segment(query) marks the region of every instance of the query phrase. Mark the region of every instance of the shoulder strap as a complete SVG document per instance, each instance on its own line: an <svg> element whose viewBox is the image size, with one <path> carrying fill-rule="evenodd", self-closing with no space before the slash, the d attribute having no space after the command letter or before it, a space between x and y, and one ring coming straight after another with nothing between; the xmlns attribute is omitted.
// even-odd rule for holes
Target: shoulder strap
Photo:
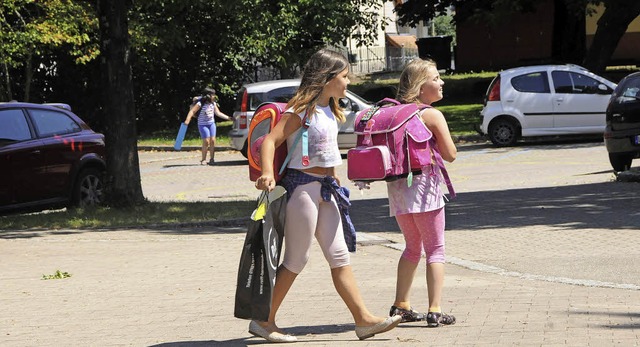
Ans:
<svg viewBox="0 0 640 347"><path fill-rule="evenodd" d="M297 145L301 138L302 140L302 156L303 166L309 166L308 143L308 129L311 121L308 116L308 111L303 119L303 123L297 134L293 144L291 147L294 150ZM291 155L293 151L289 151L279 171L279 176L283 173L287 165L291 158ZM304 163L306 158L306 164Z"/></svg>
<svg viewBox="0 0 640 347"><path fill-rule="evenodd" d="M437 164L440 169L451 198L455 198L456 196L452 183L450 179L443 160L439 152L436 142L433 139L429 141L434 145L432 146L435 159Z"/></svg>

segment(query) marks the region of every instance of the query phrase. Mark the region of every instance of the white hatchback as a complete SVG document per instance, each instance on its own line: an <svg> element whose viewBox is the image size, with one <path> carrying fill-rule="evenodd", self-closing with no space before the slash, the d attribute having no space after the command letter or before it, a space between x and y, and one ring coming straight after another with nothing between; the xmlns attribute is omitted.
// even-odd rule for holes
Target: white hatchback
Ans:
<svg viewBox="0 0 640 347"><path fill-rule="evenodd" d="M481 134L487 135L495 146L512 146L522 137L588 134L603 134L605 127L605 113L611 94L616 86L616 84L579 66L568 64L566 65L544 65L513 68L500 72L489 85L484 101L484 106L481 112L482 122L477 129Z"/></svg>
<svg viewBox="0 0 640 347"><path fill-rule="evenodd" d="M283 80L278 80L258 82L244 85L238 92L236 99L236 104L233 115L233 126L229 133L232 148L240 151L247 158L247 146L248 126L257 107L264 102L288 102L290 98L294 95L300 83L300 79L287 79ZM350 148L355 146L356 142L356 136L354 133L354 122L356 113L361 110L371 107L373 105L352 92L347 90L347 97L340 100L340 104L345 111L346 121L340 125L338 137L338 143L341 148Z"/></svg>

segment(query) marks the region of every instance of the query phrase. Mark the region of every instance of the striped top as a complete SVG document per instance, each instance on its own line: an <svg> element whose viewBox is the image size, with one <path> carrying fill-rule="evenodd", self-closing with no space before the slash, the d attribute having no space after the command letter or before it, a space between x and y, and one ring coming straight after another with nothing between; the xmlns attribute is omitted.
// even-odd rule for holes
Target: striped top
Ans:
<svg viewBox="0 0 640 347"><path fill-rule="evenodd" d="M198 115L198 125L210 125L214 123L215 121L214 117L215 115L215 102L213 103L205 103L204 105L199 101L196 103L201 107L199 112Z"/></svg>

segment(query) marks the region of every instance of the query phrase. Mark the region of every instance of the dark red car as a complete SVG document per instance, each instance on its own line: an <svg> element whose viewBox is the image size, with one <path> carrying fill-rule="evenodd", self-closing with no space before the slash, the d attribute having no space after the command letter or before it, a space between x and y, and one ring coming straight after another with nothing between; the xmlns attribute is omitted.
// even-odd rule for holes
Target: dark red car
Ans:
<svg viewBox="0 0 640 347"><path fill-rule="evenodd" d="M0 103L0 212L19 210L65 206L92 206L100 203L103 197L103 179L106 168L104 135L95 132L64 104L39 104L16 102Z"/></svg>

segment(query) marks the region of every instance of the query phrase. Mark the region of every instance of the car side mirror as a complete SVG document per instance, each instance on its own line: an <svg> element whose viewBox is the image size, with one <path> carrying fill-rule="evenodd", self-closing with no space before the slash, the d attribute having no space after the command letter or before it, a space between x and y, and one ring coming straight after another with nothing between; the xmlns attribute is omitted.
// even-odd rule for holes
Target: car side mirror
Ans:
<svg viewBox="0 0 640 347"><path fill-rule="evenodd" d="M340 98L339 101L339 106L345 110L352 111L357 111L358 109L357 105L350 100L351 99L344 97L346 98Z"/></svg>
<svg viewBox="0 0 640 347"><path fill-rule="evenodd" d="M597 90L598 94L611 94L611 92L607 86L605 84L601 83L597 86L598 92Z"/></svg>

